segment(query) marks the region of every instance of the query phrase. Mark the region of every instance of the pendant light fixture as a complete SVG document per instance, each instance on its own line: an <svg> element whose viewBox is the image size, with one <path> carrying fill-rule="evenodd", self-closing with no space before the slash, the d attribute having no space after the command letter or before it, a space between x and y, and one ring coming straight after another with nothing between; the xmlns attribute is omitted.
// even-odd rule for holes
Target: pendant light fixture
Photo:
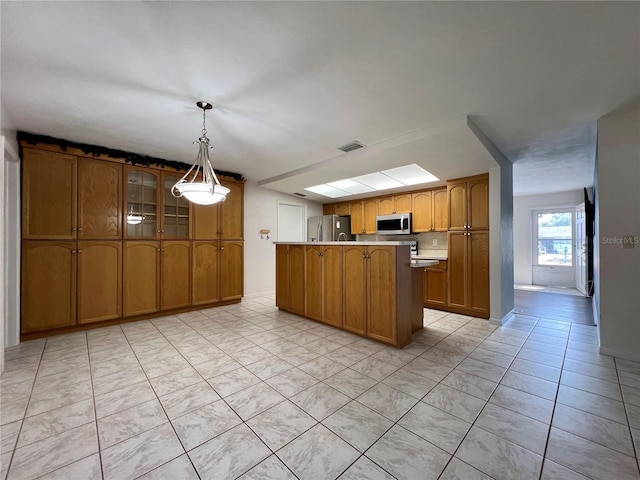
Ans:
<svg viewBox="0 0 640 480"><path fill-rule="evenodd" d="M201 137L192 143L199 145L199 150L194 164L180 180L173 186L171 191L174 197L178 198L183 196L190 202L202 205L208 205L224 201L230 190L220 184L211 163L209 150L213 148L207 135L206 124L206 111L213 108L212 104L203 101L199 101L195 104L203 110L203 128L201 132Z"/></svg>

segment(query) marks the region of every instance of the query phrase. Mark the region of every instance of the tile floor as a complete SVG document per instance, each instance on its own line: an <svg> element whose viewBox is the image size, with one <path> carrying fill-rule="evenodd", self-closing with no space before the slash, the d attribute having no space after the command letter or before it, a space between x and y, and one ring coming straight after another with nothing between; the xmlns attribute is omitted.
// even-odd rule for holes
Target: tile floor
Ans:
<svg viewBox="0 0 640 480"><path fill-rule="evenodd" d="M597 354L596 328L521 315L498 329L484 320L425 309L424 329L401 351L275 309L273 295L246 299L240 304L25 342L6 351L6 370L1 379L1 479L227 479L463 479L639 479L638 451L640 439L640 364Z"/></svg>

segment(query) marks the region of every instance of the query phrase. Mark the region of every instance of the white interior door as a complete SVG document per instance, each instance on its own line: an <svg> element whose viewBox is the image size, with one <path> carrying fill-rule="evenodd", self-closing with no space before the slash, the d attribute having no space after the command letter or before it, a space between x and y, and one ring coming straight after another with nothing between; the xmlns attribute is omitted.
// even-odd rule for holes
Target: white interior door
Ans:
<svg viewBox="0 0 640 480"><path fill-rule="evenodd" d="M537 285L575 288L576 282L575 275L576 271L575 266L575 208L564 208L533 211L533 233L532 244L533 250L532 283Z"/></svg>
<svg viewBox="0 0 640 480"><path fill-rule="evenodd" d="M581 203L576 208L575 216L576 228L575 232L576 258L576 288L584 295L586 295L587 289L587 249L586 226L586 218L585 203Z"/></svg>
<svg viewBox="0 0 640 480"><path fill-rule="evenodd" d="M278 201L278 225L277 240L280 242L297 242L306 241L306 206L302 204L298 204Z"/></svg>

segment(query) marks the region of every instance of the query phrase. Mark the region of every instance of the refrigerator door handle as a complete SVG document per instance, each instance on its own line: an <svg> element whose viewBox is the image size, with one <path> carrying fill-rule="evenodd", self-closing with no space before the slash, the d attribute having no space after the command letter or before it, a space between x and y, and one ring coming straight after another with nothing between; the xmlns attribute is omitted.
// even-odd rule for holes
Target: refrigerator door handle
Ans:
<svg viewBox="0 0 640 480"><path fill-rule="evenodd" d="M322 232L322 219L321 217L319 223L318 221L317 230L317 241L321 241L322 240L321 236Z"/></svg>

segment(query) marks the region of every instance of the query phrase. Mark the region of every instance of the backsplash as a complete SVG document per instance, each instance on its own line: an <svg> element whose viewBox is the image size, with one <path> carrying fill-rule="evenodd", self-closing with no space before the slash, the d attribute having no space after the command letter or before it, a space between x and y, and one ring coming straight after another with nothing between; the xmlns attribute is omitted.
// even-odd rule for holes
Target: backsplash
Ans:
<svg viewBox="0 0 640 480"><path fill-rule="evenodd" d="M448 251L447 238L447 232L429 232L425 233L422 233L406 235L356 235L358 241L404 241L417 240L419 252L427 250L430 251L437 250ZM436 241L436 245L434 245L434 240Z"/></svg>

